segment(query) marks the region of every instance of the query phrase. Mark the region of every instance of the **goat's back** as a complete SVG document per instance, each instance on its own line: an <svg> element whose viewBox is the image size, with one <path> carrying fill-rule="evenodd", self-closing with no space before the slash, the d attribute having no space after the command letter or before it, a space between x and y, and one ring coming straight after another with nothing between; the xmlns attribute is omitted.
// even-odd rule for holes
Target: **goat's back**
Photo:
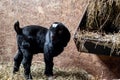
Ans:
<svg viewBox="0 0 120 80"><path fill-rule="evenodd" d="M22 27L22 33L27 36L31 36L36 37L40 34L41 35L46 35L46 33L48 29L37 25L31 25L27 26L26 25L23 29Z"/></svg>

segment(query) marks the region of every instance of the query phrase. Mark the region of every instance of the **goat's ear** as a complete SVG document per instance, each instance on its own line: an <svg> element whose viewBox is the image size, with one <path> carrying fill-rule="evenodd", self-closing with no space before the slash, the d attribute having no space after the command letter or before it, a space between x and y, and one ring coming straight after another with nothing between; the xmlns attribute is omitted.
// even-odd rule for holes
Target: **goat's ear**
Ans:
<svg viewBox="0 0 120 80"><path fill-rule="evenodd" d="M18 35L19 34L21 33L21 28L19 26L19 21L17 21L16 23L15 21L14 28Z"/></svg>

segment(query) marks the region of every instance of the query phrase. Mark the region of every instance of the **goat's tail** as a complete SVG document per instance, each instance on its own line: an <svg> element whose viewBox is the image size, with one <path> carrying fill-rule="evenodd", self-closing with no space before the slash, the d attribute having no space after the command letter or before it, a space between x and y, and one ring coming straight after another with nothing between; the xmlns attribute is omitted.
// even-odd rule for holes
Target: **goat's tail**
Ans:
<svg viewBox="0 0 120 80"><path fill-rule="evenodd" d="M15 30L17 34L21 34L22 32L22 30L19 25L19 21L18 21L16 22L15 22L14 26L14 30Z"/></svg>

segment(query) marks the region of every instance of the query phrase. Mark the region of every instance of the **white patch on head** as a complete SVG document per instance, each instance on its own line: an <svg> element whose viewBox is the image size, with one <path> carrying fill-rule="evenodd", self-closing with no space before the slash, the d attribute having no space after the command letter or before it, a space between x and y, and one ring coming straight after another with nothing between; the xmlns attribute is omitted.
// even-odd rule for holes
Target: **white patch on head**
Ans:
<svg viewBox="0 0 120 80"><path fill-rule="evenodd" d="M55 28L59 25L57 24L52 24L52 27Z"/></svg>

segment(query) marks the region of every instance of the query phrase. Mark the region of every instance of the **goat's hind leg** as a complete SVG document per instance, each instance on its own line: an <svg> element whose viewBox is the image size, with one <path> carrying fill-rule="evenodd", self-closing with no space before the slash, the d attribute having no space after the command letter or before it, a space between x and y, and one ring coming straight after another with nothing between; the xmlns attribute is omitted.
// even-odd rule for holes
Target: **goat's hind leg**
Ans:
<svg viewBox="0 0 120 80"><path fill-rule="evenodd" d="M23 55L23 59L22 63L24 68L24 75L26 79L27 80L31 80L32 79L31 70L30 69L33 56L34 55L30 53L29 50L24 50L23 53L24 51Z"/></svg>
<svg viewBox="0 0 120 80"><path fill-rule="evenodd" d="M23 58L23 56L22 52L18 49L18 51L14 58L14 62L13 73L15 73L19 71L19 68Z"/></svg>

